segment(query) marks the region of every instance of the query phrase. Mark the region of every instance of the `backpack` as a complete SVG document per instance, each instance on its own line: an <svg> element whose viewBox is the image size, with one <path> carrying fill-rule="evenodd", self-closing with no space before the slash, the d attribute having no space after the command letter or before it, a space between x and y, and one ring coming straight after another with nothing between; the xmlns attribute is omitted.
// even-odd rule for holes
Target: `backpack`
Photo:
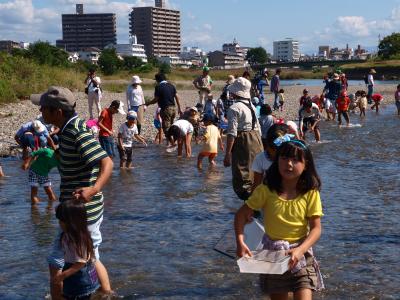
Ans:
<svg viewBox="0 0 400 300"><path fill-rule="evenodd" d="M364 82L367 86L369 84L368 75L365 75L363 79L364 79Z"/></svg>

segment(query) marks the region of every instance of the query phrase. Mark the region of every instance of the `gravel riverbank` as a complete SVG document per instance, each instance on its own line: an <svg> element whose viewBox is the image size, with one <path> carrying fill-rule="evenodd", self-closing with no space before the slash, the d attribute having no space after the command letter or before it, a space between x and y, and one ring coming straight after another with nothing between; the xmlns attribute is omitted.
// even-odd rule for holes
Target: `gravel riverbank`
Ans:
<svg viewBox="0 0 400 300"><path fill-rule="evenodd" d="M15 132L19 129L21 125L36 118L40 114L38 106L32 104L29 100L27 100L0 106L0 156L14 155L18 147L14 139ZM298 100L302 94L303 89L306 88L310 91L310 95L321 93L323 87L321 83L321 87L291 86L284 87L286 100L283 112L276 112L276 117L282 117L286 120L296 120L299 106ZM142 128L142 134L146 140L151 142L157 133L153 125L153 117L157 105L150 105L145 112L145 123ZM177 90L181 100L182 108L193 106L197 103L197 92L193 89ZM381 93L384 97L383 105L394 103L394 93L396 89L396 85L378 85L375 92ZM83 92L75 93L77 100L77 109L78 115L82 118L87 119L89 115L88 110L87 97ZM102 107L108 107L112 100L118 99L126 103L125 97L125 93L112 93L105 91L101 103ZM114 130L117 131L118 127L124 120L123 116L117 115L114 119ZM349 92L353 93L359 89L365 89L364 85L358 86L349 86ZM153 93L153 89L145 89L145 96L152 97ZM220 89L215 89L213 92L215 99L221 94ZM273 100L271 93L267 93L267 101L271 104Z"/></svg>

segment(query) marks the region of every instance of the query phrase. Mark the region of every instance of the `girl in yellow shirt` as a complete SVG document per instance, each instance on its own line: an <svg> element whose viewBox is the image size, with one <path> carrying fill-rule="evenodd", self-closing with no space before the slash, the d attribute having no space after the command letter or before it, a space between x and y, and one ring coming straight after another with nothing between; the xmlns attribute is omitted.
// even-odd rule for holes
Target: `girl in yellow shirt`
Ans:
<svg viewBox="0 0 400 300"><path fill-rule="evenodd" d="M321 234L321 223L320 218L323 214L319 191L322 184L315 168L311 151L301 140L293 139L293 135L286 135L273 141L278 147L276 156L265 177L264 184L258 186L250 197L235 215L235 229L237 245L237 254L240 258L245 255L252 256L251 252L245 243L243 233L246 222L252 218L254 210L259 210L263 209L264 217L265 236L263 241L265 249L274 250L286 250L291 257L289 264L290 270L281 275L260 275L261 285L264 292L270 295L271 299L288 299L288 292L294 292L294 299L311 299L313 290L323 289L322 277L311 247L317 242Z"/></svg>

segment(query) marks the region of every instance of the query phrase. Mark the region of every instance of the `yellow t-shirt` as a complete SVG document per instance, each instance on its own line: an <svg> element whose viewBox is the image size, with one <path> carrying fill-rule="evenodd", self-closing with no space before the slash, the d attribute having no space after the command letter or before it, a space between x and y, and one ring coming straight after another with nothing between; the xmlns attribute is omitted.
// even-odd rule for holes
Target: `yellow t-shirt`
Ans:
<svg viewBox="0 0 400 300"><path fill-rule="evenodd" d="M254 191L246 203L252 210L259 210L264 209L264 226L266 234L273 240L285 240L289 242L295 242L306 237L309 231L308 224L308 218L314 216L323 216L321 200L319 191L315 190L311 190L305 194L291 200L287 200L280 198L276 192L269 189L267 185L261 184Z"/></svg>
<svg viewBox="0 0 400 300"><path fill-rule="evenodd" d="M206 127L206 131L204 135L204 136L206 140L201 152L216 153L218 153L218 140L220 136L220 134L219 130L216 126L211 124Z"/></svg>

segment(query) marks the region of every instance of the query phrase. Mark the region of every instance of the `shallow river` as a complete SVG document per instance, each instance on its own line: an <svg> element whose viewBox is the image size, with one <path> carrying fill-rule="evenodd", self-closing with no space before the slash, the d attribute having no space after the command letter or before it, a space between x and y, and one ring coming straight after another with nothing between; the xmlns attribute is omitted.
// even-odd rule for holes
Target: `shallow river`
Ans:
<svg viewBox="0 0 400 300"><path fill-rule="evenodd" d="M213 247L225 231L231 228L234 213L241 204L232 191L230 170L222 167L222 154L218 158L218 170L198 172L195 166L195 159L178 161L155 145L135 151L136 168L132 171L121 171L115 168L111 181L105 189L105 213L102 231L104 240L100 250L102 259L109 272L113 288L127 299L260 299L257 276L239 274L234 261L214 251ZM400 293L400 231L399 219L400 211L400 141L398 137L400 120L394 113L394 106L389 106L378 116L369 112L364 122L352 114L352 123L360 123L362 127L340 128L328 122L322 122L321 129L323 142L319 144L311 143L319 173L323 181L322 194L324 210L322 237L315 248L325 280L326 291L315 295L315 299L400 299ZM0 162L9 177L0 180L0 299L43 299L48 292L48 278L46 257L58 225L53 212L55 208L47 209L46 201L42 202L37 209L31 210L27 174L19 168L20 162L15 159L4 159ZM57 173L51 174L55 188L59 183Z"/></svg>

